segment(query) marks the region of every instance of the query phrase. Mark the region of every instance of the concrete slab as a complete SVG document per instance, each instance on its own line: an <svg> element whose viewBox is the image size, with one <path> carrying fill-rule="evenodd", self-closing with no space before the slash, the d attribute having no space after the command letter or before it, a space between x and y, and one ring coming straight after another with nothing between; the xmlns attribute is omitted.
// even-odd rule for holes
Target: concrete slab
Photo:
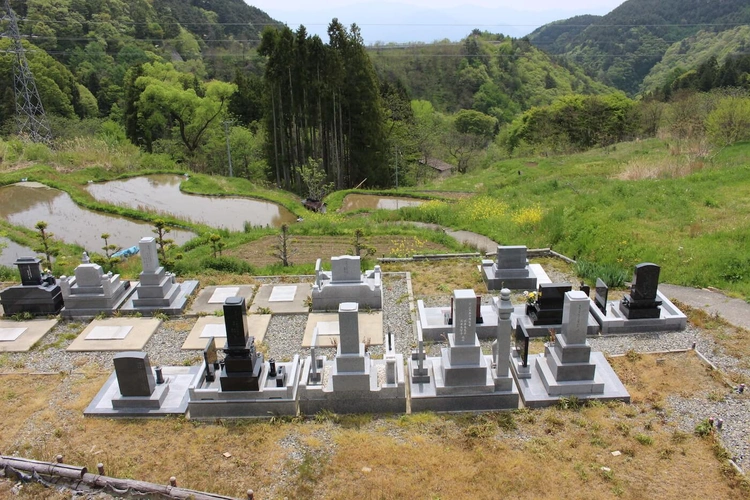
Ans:
<svg viewBox="0 0 750 500"><path fill-rule="evenodd" d="M547 365L543 354L529 355L528 364L531 369L524 375L519 377L516 363L511 361L511 369L524 406L531 408L538 408L556 405L561 397L574 396L581 400L596 400L605 401L618 400L630 403L630 395L618 377L601 352L591 352L590 362L596 364L595 378L592 382L596 384L603 384L604 388L603 392L595 393L582 393L578 390L574 393L566 394L564 390L565 381L557 384L556 391L561 394L553 396L548 393L542 376L537 368L537 364ZM579 389L580 381L568 382Z"/></svg>
<svg viewBox="0 0 750 500"><path fill-rule="evenodd" d="M302 347L311 348L314 327L320 325L317 346L322 347L332 347L334 341L338 344L339 328L338 313L309 313L308 320L302 342ZM359 332L359 342L366 344L369 338L369 345L382 345L384 341L383 322L383 311L375 312L358 312Z"/></svg>
<svg viewBox="0 0 750 500"><path fill-rule="evenodd" d="M224 299L229 296L240 296L246 298L246 304L250 305L255 286L251 285L235 285L233 286L209 286L202 289L194 300L192 305L186 314L189 315L212 314L223 309Z"/></svg>
<svg viewBox="0 0 750 500"><path fill-rule="evenodd" d="M659 318L627 319L619 309L619 301L608 301L605 314L596 306L594 301L590 301L590 314L601 327L601 334L646 333L665 331L680 331L685 329L687 324L687 318L661 291L657 291L657 299L662 301Z"/></svg>
<svg viewBox="0 0 750 500"><path fill-rule="evenodd" d="M54 327L57 323L57 319L47 320L40 319L38 320L19 321L5 320L0 320L0 334L4 337L0 342L0 352L26 352ZM23 330L19 333L18 334L18 330Z"/></svg>
<svg viewBox="0 0 750 500"><path fill-rule="evenodd" d="M127 326L95 326L85 337L86 340L123 340L131 331L133 327L129 325Z"/></svg>
<svg viewBox="0 0 750 500"><path fill-rule="evenodd" d="M208 337L217 337L217 344L218 349L223 347L226 336L225 322L223 317L211 316L206 316L198 318L192 329L182 346L182 350L203 350L207 343ZM263 341L272 315L268 314L263 315L253 314L246 315L246 323L249 334L255 337L256 345Z"/></svg>
<svg viewBox="0 0 750 500"><path fill-rule="evenodd" d="M250 312L255 313L261 308L268 309L274 314L300 314L309 312L309 308L308 303L312 288L312 284L308 283L299 283L295 284L278 284L274 285L268 284L261 286L256 294L252 304L250 308ZM281 301L277 298L288 298L291 294L290 289L285 287L297 287L291 301L285 300ZM274 295L274 289L280 286L280 291Z"/></svg>
<svg viewBox="0 0 750 500"><path fill-rule="evenodd" d="M92 321L70 345L66 350L70 352L103 351L137 351L142 349L161 324L161 320L152 318L140 318L126 317L124 318L110 318ZM125 336L120 338L104 338L103 334L95 335L95 331L110 332L117 328L120 333L125 331L124 327L130 327ZM88 336L94 332L93 338ZM103 326L107 330L100 330Z"/></svg>
<svg viewBox="0 0 750 500"><path fill-rule="evenodd" d="M84 411L84 416L123 417L156 417L172 415L184 415L188 405L188 388L200 368L199 366L185 367L167 367L162 367L162 373L165 379L165 383L169 385L169 390L163 402L159 408L139 407L120 408L114 409L112 403L113 398L120 397L119 386L114 371L92 401Z"/></svg>

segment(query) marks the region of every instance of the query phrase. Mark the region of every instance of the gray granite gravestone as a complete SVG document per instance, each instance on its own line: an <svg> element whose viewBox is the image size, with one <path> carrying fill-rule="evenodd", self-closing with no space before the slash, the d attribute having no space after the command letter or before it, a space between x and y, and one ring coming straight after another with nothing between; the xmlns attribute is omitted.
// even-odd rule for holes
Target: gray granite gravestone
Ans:
<svg viewBox="0 0 750 500"><path fill-rule="evenodd" d="M316 261L315 274L315 282L312 289L312 311L338 310L339 304L346 302L357 302L361 308L381 309L383 301L382 278L382 273L379 265L372 270L361 273L361 260L359 256L347 256L331 257L331 272L323 271L320 258Z"/></svg>
<svg viewBox="0 0 750 500"><path fill-rule="evenodd" d="M483 278L489 290L499 290L504 287L513 290L534 290L537 286L537 277L534 272L529 266L526 246L498 246L495 261L483 259L481 267Z"/></svg>
<svg viewBox="0 0 750 500"><path fill-rule="evenodd" d="M139 276L140 283L135 287L135 292L130 300L122 307L123 311L132 311L144 314L152 314L158 311L168 315L180 315L186 306L187 299L196 289L198 282L193 280L177 283L173 274L169 273L159 263L156 238L150 237L144 237L139 242L142 271Z"/></svg>
<svg viewBox="0 0 750 500"><path fill-rule="evenodd" d="M441 357L429 357L423 362L419 359L409 359L410 374L419 374L419 364L427 365L429 377L420 377L416 380L412 377L411 396L412 411L470 411L512 408L518 408L518 394L508 374L508 362L504 359L493 368L493 355L483 355L476 331L476 293L472 290L453 290L453 332L448 334L448 346L441 349ZM510 291L505 289L505 294L493 305L498 319L496 335L497 340L493 347L495 362L499 356L506 358L510 348Z"/></svg>
<svg viewBox="0 0 750 500"><path fill-rule="evenodd" d="M34 315L53 315L59 313L63 306L63 298L61 289L57 280L50 274L42 271L40 259L33 257L22 257L15 262L21 277L21 285L12 286L0 291L0 303L6 316L27 313Z"/></svg>
<svg viewBox="0 0 750 500"><path fill-rule="evenodd" d="M154 391L156 385L154 375L149 361L148 354L144 352L129 351L127 352L117 353L114 358L114 365L121 396L132 397L149 397Z"/></svg>
<svg viewBox="0 0 750 500"><path fill-rule="evenodd" d="M134 290L130 285L130 281L121 281L119 275L105 274L99 264L83 263L75 269L75 277L61 276L60 283L65 305L62 314L65 318L95 316L101 314L111 315L123 304Z"/></svg>
<svg viewBox="0 0 750 500"><path fill-rule="evenodd" d="M300 397L299 401L300 411L305 414L313 414L322 410L333 411L339 413L384 412L406 412L405 376L402 355L395 353L392 334L385 346L386 352L383 360L372 360L360 338L358 313L359 305L354 302L343 302L338 306L339 334L335 358L331 361L323 360L316 354L317 326L313 336L311 354L305 361L299 386Z"/></svg>
<svg viewBox="0 0 750 500"><path fill-rule="evenodd" d="M635 268L630 293L621 299L619 309L627 319L659 318L661 313L660 308L662 301L657 298L658 285L660 270L658 265L651 263L640 263Z"/></svg>
<svg viewBox="0 0 750 500"><path fill-rule="evenodd" d="M560 397L574 396L586 399L619 400L629 401L630 397L614 371L601 353L592 353L587 340L587 333L591 303L589 298L583 291L569 291L565 293L561 331L555 337L554 341L546 344L544 355L529 355L530 372L521 371L518 365L510 365L525 404L528 408L554 405Z"/></svg>

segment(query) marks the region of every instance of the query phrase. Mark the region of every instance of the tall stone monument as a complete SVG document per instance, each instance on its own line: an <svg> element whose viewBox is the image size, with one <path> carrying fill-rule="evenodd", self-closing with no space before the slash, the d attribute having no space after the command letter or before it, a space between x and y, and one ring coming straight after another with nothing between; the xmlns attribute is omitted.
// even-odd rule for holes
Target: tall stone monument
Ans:
<svg viewBox="0 0 750 500"><path fill-rule="evenodd" d="M483 260L481 266L482 276L489 290L499 290L503 288L514 290L534 290L537 286L537 277L534 271L529 265L526 246L498 246L495 260Z"/></svg>
<svg viewBox="0 0 750 500"><path fill-rule="evenodd" d="M89 263L83 263L75 269L75 277L69 277L63 276L59 279L65 306L61 313L65 318L95 316L102 314L111 315L125 302L135 289L129 281L121 281L119 274L113 275L109 273L105 274L100 265Z"/></svg>
<svg viewBox="0 0 750 500"><path fill-rule="evenodd" d="M0 302L6 316L27 313L34 315L53 315L59 313L63 306L63 298L60 285L57 279L49 273L42 271L41 260L35 257L21 257L14 263L18 268L21 279L21 285L13 286L0 291Z"/></svg>
<svg viewBox="0 0 750 500"><path fill-rule="evenodd" d="M225 300L224 313L227 339L224 349L225 356L224 363L220 378L221 391L259 391L260 374L263 363L263 355L256 352L255 345L255 338L248 335L245 319L246 313L246 306L244 297L230 297Z"/></svg>
<svg viewBox="0 0 750 500"><path fill-rule="evenodd" d="M623 385L601 352L592 352L587 340L589 310L591 301L583 291L567 291L564 299L562 327L553 342L546 344L544 355L528 355L530 370L524 371L519 363L512 363L511 368L525 405L529 407L542 407L556 404L560 397L574 396L583 399L620 400L629 402L630 397Z"/></svg>
<svg viewBox="0 0 750 500"><path fill-rule="evenodd" d="M406 396L403 357L393 349L393 338L390 334L386 343L386 353L383 360L372 360L359 336L359 305L354 302L343 302L338 306L339 326L339 339L335 358L331 361L325 360L321 361L316 352L315 343L315 334L310 356L305 360L300 385L300 412L307 414L313 414L321 410L327 410L339 413L357 413L364 412L385 413L406 411Z"/></svg>
<svg viewBox="0 0 750 500"><path fill-rule="evenodd" d="M123 307L123 311L133 311L145 314L152 314L156 312L160 312L170 315L180 315L186 306L187 299L196 289L198 282L193 280L178 283L172 273L168 273L159 263L156 239L152 237L144 237L139 242L142 270L139 277L139 283L135 288L135 292L132 297Z"/></svg>
<svg viewBox="0 0 750 500"><path fill-rule="evenodd" d="M256 417L267 417L275 415L297 415L297 398L301 364L298 354L289 362L277 362L273 359L264 360L264 356L256 351L255 337L248 332L245 297L226 297L224 304L224 315L226 334L223 363L219 362L215 346L215 338L211 339L203 352L204 362L188 388L190 418L203 419Z"/></svg>
<svg viewBox="0 0 750 500"><path fill-rule="evenodd" d="M476 331L476 293L472 290L453 290L453 308L454 312L453 331L447 335L448 346L441 349L441 357L429 357L422 362L423 353L417 352L417 360L409 359L409 371L411 375L411 399L412 411L470 411L518 408L518 393L508 373L508 355L510 347L510 294L509 289L494 306L498 317L496 344L493 348L494 355L483 355ZM429 381L423 372L426 366Z"/></svg>

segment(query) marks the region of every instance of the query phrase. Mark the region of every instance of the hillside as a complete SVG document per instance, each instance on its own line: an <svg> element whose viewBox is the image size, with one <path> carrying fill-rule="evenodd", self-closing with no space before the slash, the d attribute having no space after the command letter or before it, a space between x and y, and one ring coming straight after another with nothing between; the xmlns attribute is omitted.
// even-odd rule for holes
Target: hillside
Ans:
<svg viewBox="0 0 750 500"><path fill-rule="evenodd" d="M640 88L641 92L652 92L662 88L665 84L670 82L679 74L698 67L713 57L717 60L718 64L723 64L729 56L746 53L750 50L750 26L739 26L735 28L719 32L703 31L682 40L669 47L660 62L655 65L646 76Z"/></svg>
<svg viewBox="0 0 750 500"><path fill-rule="evenodd" d="M596 75L602 81L632 94L639 90L642 82L653 66L657 64L672 45L703 30L718 32L750 23L750 7L746 0L719 0L708 2L704 0L628 0L605 16L581 19L579 23L569 20L543 26L529 35L529 39L538 47L553 54L565 55L569 61L579 63L591 74ZM581 30L582 25L590 21L589 25Z"/></svg>
<svg viewBox="0 0 750 500"><path fill-rule="evenodd" d="M482 33L475 31L460 43L442 42L401 46L391 45L371 47L369 53L381 81L400 81L408 91L411 99L430 100L437 109L451 112L461 109L474 109L496 117L502 123L511 121L514 115L533 106L548 104L557 98L571 93L598 94L610 91L606 86L585 75L581 69L550 57L524 40L496 34Z"/></svg>

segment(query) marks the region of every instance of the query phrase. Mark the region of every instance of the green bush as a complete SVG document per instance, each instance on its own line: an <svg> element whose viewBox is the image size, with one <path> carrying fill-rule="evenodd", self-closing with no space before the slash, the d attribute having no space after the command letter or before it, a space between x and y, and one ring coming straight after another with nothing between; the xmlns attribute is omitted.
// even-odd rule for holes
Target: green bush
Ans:
<svg viewBox="0 0 750 500"><path fill-rule="evenodd" d="M610 288L614 288L623 287L628 277L628 272L617 265L606 263L598 263L579 259L576 263L575 268L576 274L588 282L595 283L597 278L601 278Z"/></svg>
<svg viewBox="0 0 750 500"><path fill-rule="evenodd" d="M17 270L9 267L0 265L0 281L17 281L18 277Z"/></svg>
<svg viewBox="0 0 750 500"><path fill-rule="evenodd" d="M218 258L208 257L201 260L200 266L204 269L213 269L218 271L236 274L255 274L255 268L248 263L239 259L231 257L216 257Z"/></svg>

